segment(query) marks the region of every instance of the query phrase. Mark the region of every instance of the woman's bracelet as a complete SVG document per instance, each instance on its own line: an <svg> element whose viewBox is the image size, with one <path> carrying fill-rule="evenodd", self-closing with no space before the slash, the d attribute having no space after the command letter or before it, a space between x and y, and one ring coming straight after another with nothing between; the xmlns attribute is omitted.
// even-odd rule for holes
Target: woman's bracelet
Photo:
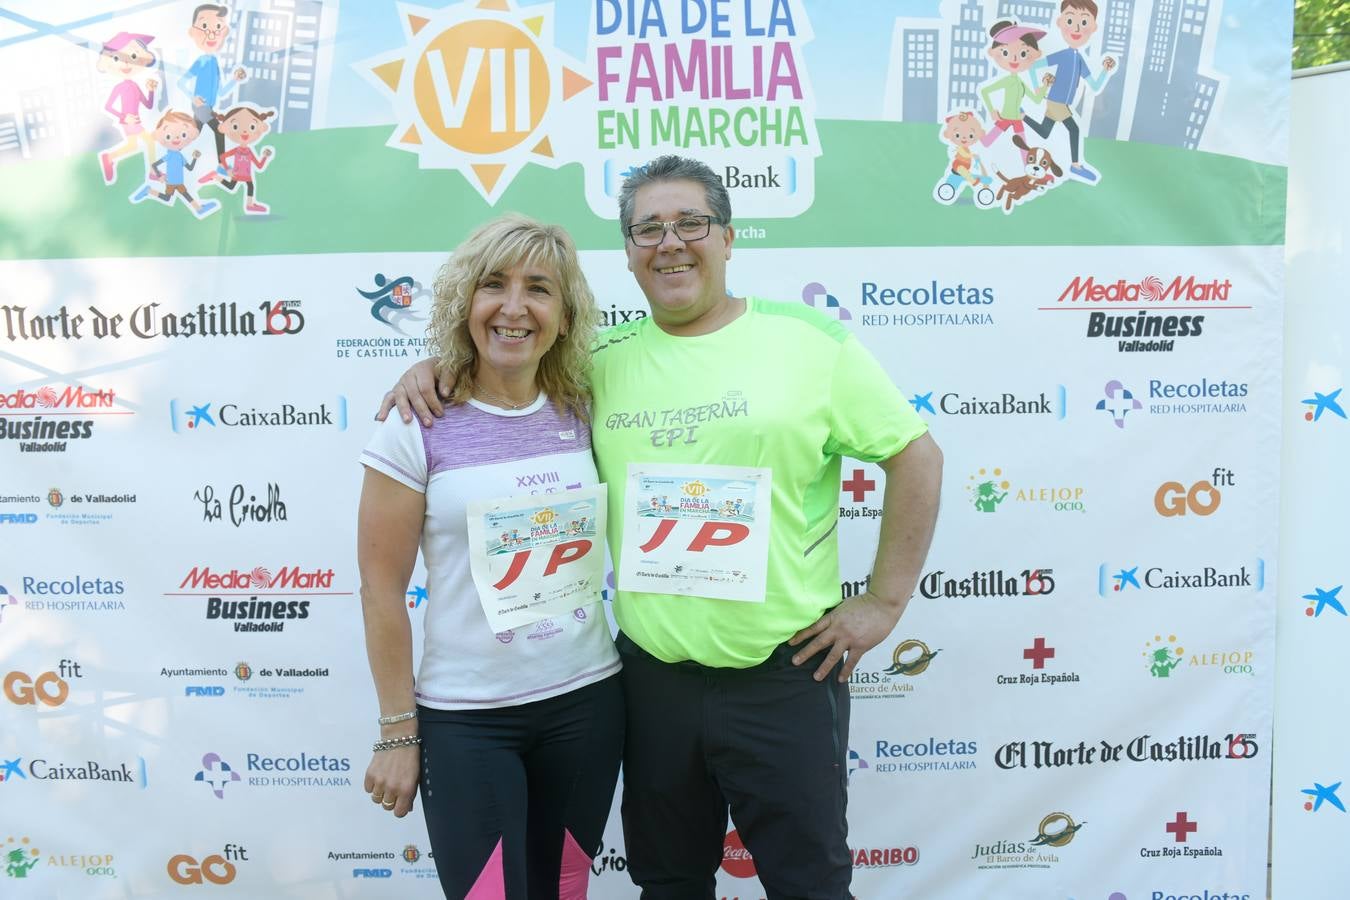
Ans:
<svg viewBox="0 0 1350 900"><path fill-rule="evenodd" d="M407 712L395 715L379 717L377 721L379 725L390 725L413 719L418 715L415 709Z"/></svg>
<svg viewBox="0 0 1350 900"><path fill-rule="evenodd" d="M377 740L373 745L372 749L376 752L385 751L398 748L417 745L421 743L420 735L415 734Z"/></svg>

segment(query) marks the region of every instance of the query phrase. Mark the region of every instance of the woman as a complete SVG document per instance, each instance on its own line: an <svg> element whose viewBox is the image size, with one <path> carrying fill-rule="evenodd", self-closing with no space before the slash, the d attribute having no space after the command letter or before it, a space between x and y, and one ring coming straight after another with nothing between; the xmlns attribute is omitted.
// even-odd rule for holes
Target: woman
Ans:
<svg viewBox="0 0 1350 900"><path fill-rule="evenodd" d="M116 166L119 161L139 150L146 154L148 164L154 149L152 134L142 125L139 109L154 109L157 80L146 80L146 92L142 91L136 79L156 64L157 60L149 48L154 36L125 32L118 33L103 45L97 63L97 71L120 79L110 93L104 109L117 123L123 134L123 141L97 155L105 184L112 185L116 179Z"/></svg>
<svg viewBox="0 0 1350 900"><path fill-rule="evenodd" d="M592 851L600 845L617 778L624 731L618 662L597 588L573 611L502 631L488 624L497 611L473 578L492 545L506 553L495 528L469 539L486 520L474 501L497 501L519 492L523 484L595 485L587 407L589 351L598 316L571 242L563 230L511 214L483 226L458 247L438 275L428 337L440 372L457 377L446 415L429 426L385 421L360 458L366 468L358 521L358 552L367 649L380 707L380 735L364 783L373 800L400 817L408 813L418 787L442 887L450 899L585 898ZM421 543L429 587L422 661L414 683L410 625L403 600Z"/></svg>

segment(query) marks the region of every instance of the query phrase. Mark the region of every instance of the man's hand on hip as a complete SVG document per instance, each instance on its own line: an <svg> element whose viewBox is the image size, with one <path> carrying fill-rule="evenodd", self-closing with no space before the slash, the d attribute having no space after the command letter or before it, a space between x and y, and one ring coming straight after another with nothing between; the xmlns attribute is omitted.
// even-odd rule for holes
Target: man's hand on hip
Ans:
<svg viewBox="0 0 1350 900"><path fill-rule="evenodd" d="M792 663L799 666L825 649L829 650L812 677L822 682L838 662L847 657L839 675L840 683L848 680L862 655L876 646L892 632L906 604L886 600L869 591L845 600L822 616L813 624L797 632L787 643L795 647L809 640L802 649L793 656Z"/></svg>

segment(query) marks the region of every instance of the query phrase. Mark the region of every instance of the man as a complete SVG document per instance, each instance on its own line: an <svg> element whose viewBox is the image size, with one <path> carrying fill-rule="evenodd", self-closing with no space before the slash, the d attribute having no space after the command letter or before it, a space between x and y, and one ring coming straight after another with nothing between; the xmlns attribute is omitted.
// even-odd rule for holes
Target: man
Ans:
<svg viewBox="0 0 1350 900"><path fill-rule="evenodd" d="M629 269L649 301L652 316L605 331L595 352L593 445L602 480L609 485L609 542L620 586L615 599L628 712L623 819L629 872L648 900L712 898L730 812L770 898L847 898L852 868L846 840L848 678L861 656L889 636L916 585L936 520L942 455L911 407L878 364L839 323L809 308L728 295L725 270L734 243L729 196L717 176L701 162L666 155L626 180L619 198ZM840 602L836 532L841 455L878 462L887 474L879 546L868 592ZM424 421L439 405L429 384L431 369L421 362L384 401L408 411L405 392ZM726 514L705 514L701 499L710 495ZM683 490L659 492L662 480Z"/></svg>
<svg viewBox="0 0 1350 900"><path fill-rule="evenodd" d="M229 32L227 6L204 4L195 8L188 34L201 54L179 80L178 87L191 97L193 116L201 128L208 128L213 132L217 158L216 167L204 175L199 182L204 184L227 174L219 159L224 152L224 136L220 129L215 108L216 104L235 92L246 76L244 68L236 68L232 74L233 83L221 90L222 71L217 56Z"/></svg>
<svg viewBox="0 0 1350 900"><path fill-rule="evenodd" d="M1098 8L1094 0L1062 0L1060 13L1055 22L1068 47L1051 54L1036 62L1031 71L1031 81L1035 82L1039 71L1046 67L1054 67L1053 80L1046 101L1045 116L1039 123L1025 115L1023 121L1043 138L1048 138L1056 123L1062 123L1068 132L1071 158L1070 175L1086 183L1096 183L1099 174L1080 160L1080 130L1071 108L1078 96L1080 84L1085 84L1095 93L1100 91L1115 66L1115 60L1109 56L1103 59L1101 71L1094 76L1080 50L1086 46L1097 29Z"/></svg>

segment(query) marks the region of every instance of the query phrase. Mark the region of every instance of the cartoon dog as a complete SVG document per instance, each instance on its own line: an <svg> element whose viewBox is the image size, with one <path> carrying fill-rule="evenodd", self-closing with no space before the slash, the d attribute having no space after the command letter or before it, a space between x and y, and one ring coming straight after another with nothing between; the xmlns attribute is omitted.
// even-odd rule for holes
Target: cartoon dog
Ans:
<svg viewBox="0 0 1350 900"><path fill-rule="evenodd" d="M1019 202L1034 192L1043 190L1057 178L1063 176L1063 171L1046 149L1029 147L1020 136L1014 136L1013 144L1026 153L1025 174L1010 179L1000 171L995 171L1003 184L998 190L996 200L1002 200L1005 214L1010 213L1015 203Z"/></svg>

